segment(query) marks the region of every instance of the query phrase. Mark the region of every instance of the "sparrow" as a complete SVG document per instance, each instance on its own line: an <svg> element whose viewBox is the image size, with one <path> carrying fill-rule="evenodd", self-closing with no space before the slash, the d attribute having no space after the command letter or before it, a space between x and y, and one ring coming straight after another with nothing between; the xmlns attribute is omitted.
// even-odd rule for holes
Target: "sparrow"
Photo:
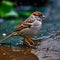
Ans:
<svg viewBox="0 0 60 60"><path fill-rule="evenodd" d="M42 25L42 21L45 17L41 12L37 11L35 12L33 12L27 19L17 26L15 30L14 29L14 33L13 31L12 33L1 40L0 41L1 43L4 39L5 40L13 36L19 36L24 37L24 40L28 46L34 46L35 43L33 42L32 38L38 34L40 30Z"/></svg>

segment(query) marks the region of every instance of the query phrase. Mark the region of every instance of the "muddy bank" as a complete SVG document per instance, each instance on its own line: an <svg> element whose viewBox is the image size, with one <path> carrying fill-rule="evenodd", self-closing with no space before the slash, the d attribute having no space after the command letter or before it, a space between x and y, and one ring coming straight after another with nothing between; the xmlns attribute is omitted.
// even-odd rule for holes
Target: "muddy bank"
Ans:
<svg viewBox="0 0 60 60"><path fill-rule="evenodd" d="M31 49L26 48L22 49L15 49L4 46L0 46L0 60L38 60L37 56L32 53L30 53Z"/></svg>

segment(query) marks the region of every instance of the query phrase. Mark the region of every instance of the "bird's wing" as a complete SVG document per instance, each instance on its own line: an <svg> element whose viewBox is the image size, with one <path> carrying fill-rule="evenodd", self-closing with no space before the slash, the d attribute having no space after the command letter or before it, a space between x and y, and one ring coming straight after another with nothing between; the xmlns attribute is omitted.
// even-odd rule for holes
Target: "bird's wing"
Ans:
<svg viewBox="0 0 60 60"><path fill-rule="evenodd" d="M19 31L25 28L29 28L32 24L33 21L27 21L29 22L24 22L18 25L16 29L16 31Z"/></svg>

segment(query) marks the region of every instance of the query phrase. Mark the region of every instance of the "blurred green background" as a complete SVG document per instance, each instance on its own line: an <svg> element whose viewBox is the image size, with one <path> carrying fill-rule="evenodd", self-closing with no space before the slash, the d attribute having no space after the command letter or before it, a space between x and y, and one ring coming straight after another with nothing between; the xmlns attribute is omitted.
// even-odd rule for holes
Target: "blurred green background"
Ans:
<svg viewBox="0 0 60 60"><path fill-rule="evenodd" d="M51 34L51 32L59 30L58 31L60 30L60 0L0 0L0 39L1 39L7 35L13 32L18 25L20 23L26 19L32 12L37 11L41 11L46 17L47 18L43 21L43 25L41 29L39 34L33 38L36 38L34 39L44 36L49 36L47 35ZM22 42L23 38L18 36L16 37L12 37L8 39L5 41L2 42L6 42L15 44L19 43L19 44L23 42L23 40Z"/></svg>

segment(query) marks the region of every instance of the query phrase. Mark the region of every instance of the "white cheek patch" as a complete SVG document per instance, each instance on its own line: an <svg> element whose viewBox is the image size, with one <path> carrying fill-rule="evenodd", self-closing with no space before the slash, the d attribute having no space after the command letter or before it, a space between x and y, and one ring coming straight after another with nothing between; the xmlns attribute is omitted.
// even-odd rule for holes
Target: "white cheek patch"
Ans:
<svg viewBox="0 0 60 60"><path fill-rule="evenodd" d="M40 17L36 16L35 19L39 21L42 20Z"/></svg>
<svg viewBox="0 0 60 60"><path fill-rule="evenodd" d="M37 16L31 15L31 19L38 20L38 21L43 20L41 18Z"/></svg>
<svg viewBox="0 0 60 60"><path fill-rule="evenodd" d="M43 20L40 18L38 18L38 20Z"/></svg>

